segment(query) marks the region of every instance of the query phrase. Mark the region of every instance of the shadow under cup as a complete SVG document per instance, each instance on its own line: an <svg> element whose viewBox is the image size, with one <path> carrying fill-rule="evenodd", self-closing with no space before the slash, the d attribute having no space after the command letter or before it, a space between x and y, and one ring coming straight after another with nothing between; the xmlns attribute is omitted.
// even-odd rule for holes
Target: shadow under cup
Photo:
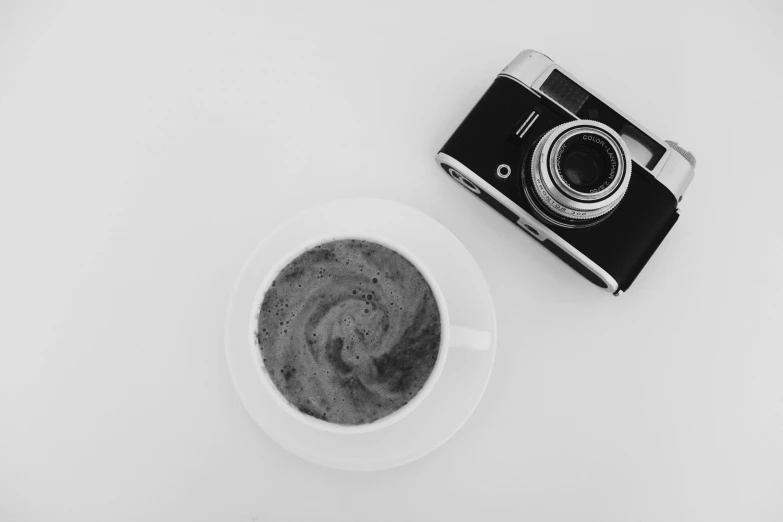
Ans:
<svg viewBox="0 0 783 522"><path fill-rule="evenodd" d="M318 429L335 433L364 433L377 430L391 425L403 419L420 405L434 387L443 370L452 336L452 331L456 328L450 325L448 311L443 295L435 279L425 265L411 252L399 245L377 236L364 236L354 234L343 237L333 236L323 237L307 242L281 259L265 278L255 297L250 322L250 346L257 365L258 374L267 392L272 395L277 404L300 422ZM273 381L265 367L258 338L259 320L262 304L271 286L285 269L302 255L328 243L341 241L355 241L379 245L394 252L412 264L428 285L437 306L440 322L440 341L437 352L437 359L424 383L415 395L397 409L371 422L356 424L342 424L325 420L302 412L298 407L291 403ZM483 332L474 332L457 329L461 331L462 345L471 345L481 349Z"/></svg>

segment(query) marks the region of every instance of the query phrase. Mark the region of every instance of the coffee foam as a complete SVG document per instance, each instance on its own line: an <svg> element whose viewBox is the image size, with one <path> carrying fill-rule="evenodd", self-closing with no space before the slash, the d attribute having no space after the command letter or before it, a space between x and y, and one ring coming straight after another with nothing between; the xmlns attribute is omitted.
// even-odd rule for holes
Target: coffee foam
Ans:
<svg viewBox="0 0 783 522"><path fill-rule="evenodd" d="M290 403L304 413L336 424L353 425L369 423L391 414L403 406L421 390L433 370L438 354L441 332L440 315L432 289L419 271L406 259L395 251L373 242L356 240L337 240L311 248L289 263L278 275L264 296L258 320L257 341L267 372L277 388Z"/></svg>

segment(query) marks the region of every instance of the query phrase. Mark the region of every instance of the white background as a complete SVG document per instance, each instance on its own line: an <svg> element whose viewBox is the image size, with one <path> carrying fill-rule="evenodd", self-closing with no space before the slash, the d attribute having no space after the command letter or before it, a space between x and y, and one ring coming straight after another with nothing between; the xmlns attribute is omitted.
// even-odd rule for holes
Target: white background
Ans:
<svg viewBox="0 0 783 522"><path fill-rule="evenodd" d="M205 2L48 3L0 1L0 521L524 520L539 521L783 521L783 248L781 244L781 76L783 8L779 2L688 2L481 1L467 7L458 2ZM499 340L496 367L484 399L464 429L440 450L410 465L380 473L356 474L316 467L284 451L254 425L237 398L226 367L222 341L224 313L232 284L251 249L280 221L319 202L350 196L384 197L409 204L439 219L465 243L484 271L498 308ZM502 68L523 48L539 49L662 137L677 140L698 157L697 174L681 206L681 219L628 293L616 299L591 285L448 178L436 166L432 157Z"/></svg>

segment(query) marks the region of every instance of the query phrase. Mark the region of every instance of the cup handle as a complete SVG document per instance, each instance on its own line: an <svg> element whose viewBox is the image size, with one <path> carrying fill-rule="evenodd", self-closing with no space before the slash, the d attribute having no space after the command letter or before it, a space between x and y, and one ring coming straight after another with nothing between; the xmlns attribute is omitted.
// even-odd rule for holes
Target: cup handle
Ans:
<svg viewBox="0 0 783 522"><path fill-rule="evenodd" d="M491 333L489 332L465 328L454 325L449 326L450 337L449 346L453 348L465 349L481 351L488 350L491 345Z"/></svg>

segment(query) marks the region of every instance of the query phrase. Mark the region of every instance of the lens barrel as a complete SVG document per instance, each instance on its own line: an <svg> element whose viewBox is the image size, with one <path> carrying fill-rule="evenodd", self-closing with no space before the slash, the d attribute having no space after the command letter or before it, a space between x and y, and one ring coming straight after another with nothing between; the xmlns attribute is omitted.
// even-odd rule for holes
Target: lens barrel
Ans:
<svg viewBox="0 0 783 522"><path fill-rule="evenodd" d="M630 152L621 137L613 130L603 123L587 120L577 120L553 128L539 140L530 157L529 169L523 172L524 180L523 186L528 199L541 216L551 223L564 227L575 228L593 225L608 217L609 213L619 204L630 182L632 162Z"/></svg>

